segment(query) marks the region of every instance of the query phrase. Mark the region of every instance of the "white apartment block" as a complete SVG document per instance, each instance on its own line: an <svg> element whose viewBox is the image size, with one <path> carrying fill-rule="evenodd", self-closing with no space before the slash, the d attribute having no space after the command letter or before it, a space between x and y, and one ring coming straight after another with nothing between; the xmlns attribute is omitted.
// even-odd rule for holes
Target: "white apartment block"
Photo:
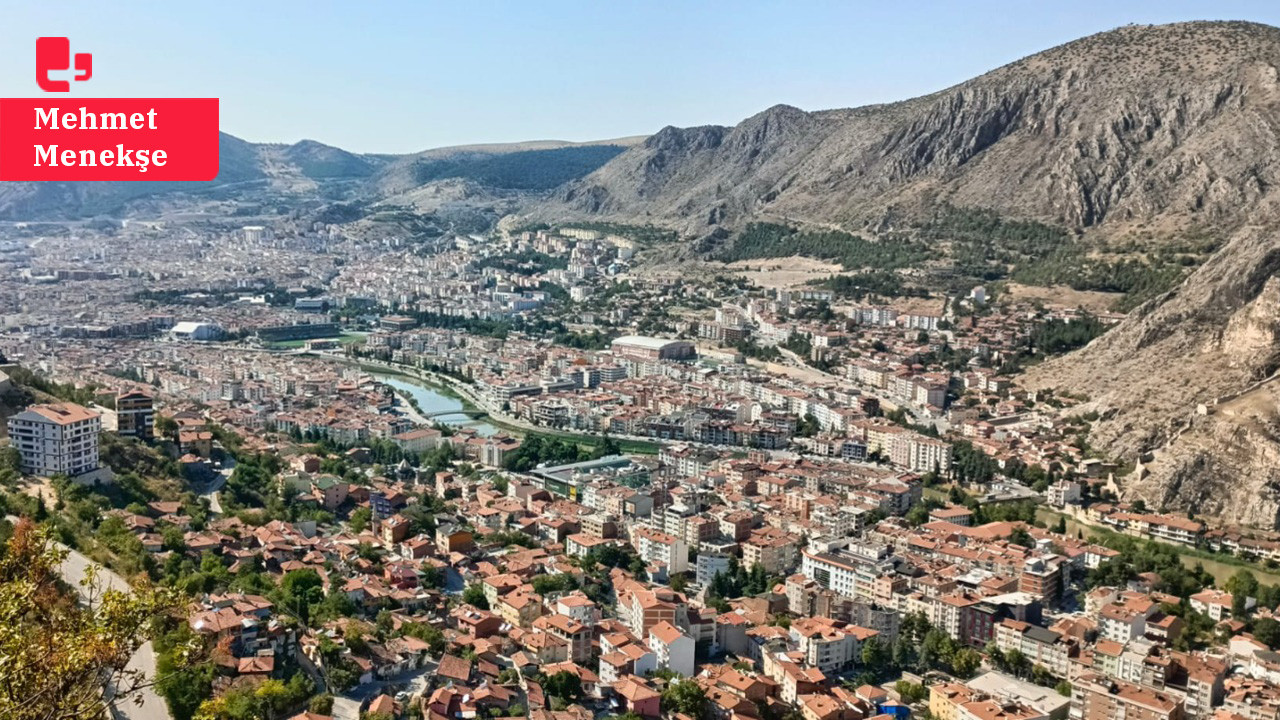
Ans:
<svg viewBox="0 0 1280 720"><path fill-rule="evenodd" d="M802 554L802 575L815 581L821 586L831 590L841 596L851 598L856 597L859 584L866 574L860 563L849 556L815 552L806 549Z"/></svg>
<svg viewBox="0 0 1280 720"><path fill-rule="evenodd" d="M99 414L74 403L61 403L45 405L33 405L9 418L7 425L11 444L20 452L22 471L30 474L46 476L61 474L73 477L93 472L99 468L99 435L101 431L101 419Z"/></svg>
<svg viewBox="0 0 1280 720"><path fill-rule="evenodd" d="M1076 504L1080 502L1082 495L1082 486L1074 481L1063 479L1049 486L1046 492L1047 503L1056 507L1063 507L1069 504Z"/></svg>
<svg viewBox="0 0 1280 720"><path fill-rule="evenodd" d="M670 534L657 531L642 526L635 529L635 545L638 555L648 564L661 563L667 566L668 573L677 574L688 570L688 546L686 542Z"/></svg>
<svg viewBox="0 0 1280 720"><path fill-rule="evenodd" d="M928 472L936 470L944 473L950 469L951 461L951 447L949 443L937 439L925 437L910 437L908 443L908 461L905 465L912 470L919 472Z"/></svg>

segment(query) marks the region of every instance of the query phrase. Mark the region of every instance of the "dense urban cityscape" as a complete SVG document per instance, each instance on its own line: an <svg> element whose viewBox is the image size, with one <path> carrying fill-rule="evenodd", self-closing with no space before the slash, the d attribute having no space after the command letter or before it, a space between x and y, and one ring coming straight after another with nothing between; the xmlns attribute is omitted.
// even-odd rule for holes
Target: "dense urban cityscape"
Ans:
<svg viewBox="0 0 1280 720"><path fill-rule="evenodd" d="M1122 498L1116 480L1145 470L1104 456L1086 442L1090 417L1070 411L1088 398L1023 387L1021 368L1088 342L1124 315L1006 294L983 285L906 297L853 285L824 270L787 283L768 259L703 274L637 270L660 249L651 227L547 224L441 236L426 243L352 233L350 226L285 219L266 225L151 223L10 226L1 231L0 347L7 437L2 474L9 537L43 532L70 550L66 563L98 564L125 584L171 591L174 608L135 658L155 678L116 711L130 718L430 718L762 720L1114 720L1275 720L1280 712L1280 543L1271 532L1204 521Z"/></svg>

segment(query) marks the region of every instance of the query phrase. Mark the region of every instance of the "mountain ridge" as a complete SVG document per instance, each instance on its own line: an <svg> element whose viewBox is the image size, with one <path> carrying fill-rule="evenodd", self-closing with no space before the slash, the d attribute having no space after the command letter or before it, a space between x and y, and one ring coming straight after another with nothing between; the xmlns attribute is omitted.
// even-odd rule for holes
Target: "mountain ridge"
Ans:
<svg viewBox="0 0 1280 720"><path fill-rule="evenodd" d="M642 136L579 142L549 140L442 147L404 155L368 154L355 153L308 138L294 143L254 143L223 132L219 136L220 167L218 176L212 181L200 183L155 182L89 183L0 183L0 219L29 220L69 219L105 214L129 215L129 204L141 200L196 194L237 185L267 186L286 195L315 191L320 185L353 185L344 194L375 200L387 198L430 184L413 176L414 167L427 162L449 162L454 172L438 179L464 178L470 165L517 153L535 156L572 148L623 148L643 140ZM599 158L587 157L565 170L585 172L608 158L598 153Z"/></svg>
<svg viewBox="0 0 1280 720"><path fill-rule="evenodd" d="M942 203L990 208L1004 214L1039 219L1078 229L1136 221L1185 219L1199 203L1211 214L1234 202L1254 202L1258 193L1248 186L1214 182L1224 177L1248 180L1247 161L1215 175L1202 172L1196 153L1230 157L1233 133L1249 130L1246 121L1222 130L1212 123L1227 108L1234 119L1262 100L1269 112L1274 102L1276 62L1280 62L1280 30L1243 21L1156 26L1128 26L1073 41L1014 62L936 93L890 104L810 113L785 106L768 109L732 127L666 128L589 175L562 188L554 200L530 214L541 219L556 214L642 218L696 234L717 223L739 226L762 213L859 228L874 223L888 206L912 208ZM1187 59L1188 45L1194 45L1202 62ZM1271 134L1272 122L1254 130Z"/></svg>
<svg viewBox="0 0 1280 720"><path fill-rule="evenodd" d="M1196 513L1271 529L1280 521L1280 279L1280 89L1280 28L1244 22L1199 22L1159 26L1128 26L1063 44L926 96L881 106L809 113L785 106L770 108L732 127L667 128L579 180L569 183L526 215L531 219L572 218L653 224L680 230L687 236L731 243L746 224L762 219L870 233L902 228L942 207L986 209L1005 217L1036 220L1066 230L1062 247L1082 254L1126 251L1139 267L1160 250L1203 244L1206 257L1180 283L1140 304L1127 319L1083 349L1032 369L1021 381L1029 390L1055 389L1089 397L1077 412L1094 420L1088 438L1094 451L1137 467L1117 481L1126 499L1144 499L1154 509Z"/></svg>

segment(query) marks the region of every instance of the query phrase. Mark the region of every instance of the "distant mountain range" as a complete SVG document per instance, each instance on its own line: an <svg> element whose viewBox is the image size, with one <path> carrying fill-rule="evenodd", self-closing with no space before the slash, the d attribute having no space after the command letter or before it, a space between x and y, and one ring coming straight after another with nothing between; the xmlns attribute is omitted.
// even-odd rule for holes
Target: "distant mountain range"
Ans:
<svg viewBox="0 0 1280 720"><path fill-rule="evenodd" d="M381 155L357 154L307 139L291 145L251 143L222 132L220 136L220 172L215 180L205 183L143 182L111 183L0 183L0 220L47 220L130 215L133 204L142 199L167 199L178 202L218 189L223 197L254 196L265 189L282 195L326 189L342 188L336 196L380 200L442 180L462 180L490 190L523 193L543 192L588 174L643 138L624 138L591 143L548 141L439 148L411 155Z"/></svg>

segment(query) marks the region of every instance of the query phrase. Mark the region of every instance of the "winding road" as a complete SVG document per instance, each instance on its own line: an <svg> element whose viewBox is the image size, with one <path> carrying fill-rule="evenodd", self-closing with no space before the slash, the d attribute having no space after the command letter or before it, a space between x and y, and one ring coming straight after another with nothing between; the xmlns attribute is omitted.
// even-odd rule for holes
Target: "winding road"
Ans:
<svg viewBox="0 0 1280 720"><path fill-rule="evenodd" d="M137 691L134 696L123 699L111 706L111 713L114 720L170 720L167 705L150 685ZM65 581L82 592L81 582L90 566L97 566L97 576L104 587L129 593L132 589L123 578L109 569L101 566L77 551L61 546L69 552L59 570ZM127 666L127 670L140 670L150 682L156 677L156 658L151 642L147 642L138 649Z"/></svg>

